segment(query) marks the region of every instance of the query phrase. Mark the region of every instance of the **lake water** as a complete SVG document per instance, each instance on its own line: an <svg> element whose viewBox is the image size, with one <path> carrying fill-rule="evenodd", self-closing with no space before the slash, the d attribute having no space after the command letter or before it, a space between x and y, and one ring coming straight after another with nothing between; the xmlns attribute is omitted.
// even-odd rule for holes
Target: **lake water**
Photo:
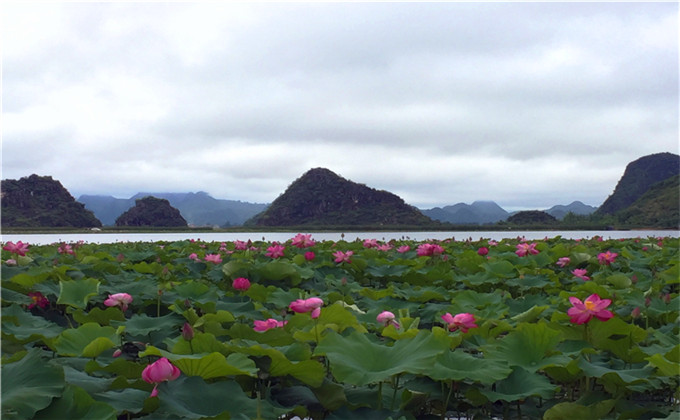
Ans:
<svg viewBox="0 0 680 420"><path fill-rule="evenodd" d="M370 239L376 239L384 241L405 239L419 241L452 239L459 240L465 240L469 238L476 240L481 238L499 241L506 238L524 237L528 240L536 240L560 236L565 239L587 239L599 236L605 239L617 239L659 237L679 237L680 231L674 230L632 230L628 231L481 231L417 232L302 232L306 234L310 233L315 241L337 241L343 239L347 241ZM231 232L171 233L101 233L12 234L0 234L3 243L10 241L15 242L20 241L31 244L40 245L65 242L70 243L82 240L88 243L146 242L175 241L192 239L208 242L228 242L237 240L246 241L250 240L255 241L284 242L294 237L296 233L286 232Z"/></svg>

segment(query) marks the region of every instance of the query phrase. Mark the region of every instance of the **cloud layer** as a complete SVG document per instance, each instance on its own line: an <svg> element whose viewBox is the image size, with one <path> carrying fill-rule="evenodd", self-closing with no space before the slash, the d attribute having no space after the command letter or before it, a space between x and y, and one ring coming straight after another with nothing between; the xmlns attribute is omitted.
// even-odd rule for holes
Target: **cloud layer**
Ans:
<svg viewBox="0 0 680 420"><path fill-rule="evenodd" d="M350 180L395 193L420 208L491 199L507 209L544 208L577 200L597 206L612 192L627 163L647 154L678 151L678 4L672 3L118 3L15 3L2 6L3 179L37 174L54 176L75 196L85 193L128 197L139 191L207 191L215 197L269 203L311 167L325 167Z"/></svg>

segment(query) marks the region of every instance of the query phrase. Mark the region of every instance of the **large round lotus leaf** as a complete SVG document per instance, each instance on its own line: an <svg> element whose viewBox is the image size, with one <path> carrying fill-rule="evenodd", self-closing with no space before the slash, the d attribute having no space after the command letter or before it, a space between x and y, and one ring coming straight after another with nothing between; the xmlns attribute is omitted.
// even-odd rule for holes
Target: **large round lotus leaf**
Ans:
<svg viewBox="0 0 680 420"><path fill-rule="evenodd" d="M338 381L360 386L379 382L388 378L393 375L404 373L427 374L434 369L436 358L449 349L449 341L444 337L439 337L424 329L415 338L399 340L392 346L372 342L363 334L355 332L347 337L343 337L337 333L329 332L321 341L315 351L316 355L326 355L329 360L332 373Z"/></svg>
<svg viewBox="0 0 680 420"><path fill-rule="evenodd" d="M101 419L102 420L115 420L117 417L117 410L108 404L96 401L84 390L76 386L68 385L62 396L54 401L49 407L37 413L33 420L51 420L58 419L81 420Z"/></svg>
<svg viewBox="0 0 680 420"><path fill-rule="evenodd" d="M473 356L460 349L445 353L439 357L432 372L426 375L435 380L456 381L461 381L465 380L483 383L484 384L491 384L499 380L506 378L512 371L505 361L499 360L491 360Z"/></svg>
<svg viewBox="0 0 680 420"><path fill-rule="evenodd" d="M83 309L86 308L90 298L98 294L100 282L94 278L84 279L69 281L59 281L60 291L57 303L59 304L63 304Z"/></svg>
<svg viewBox="0 0 680 420"><path fill-rule="evenodd" d="M46 407L51 403L52 399L61 395L65 384L63 368L48 363L40 356L41 351L37 349L31 349L21 360L8 364L3 364L1 371L2 386L1 390L2 400L2 419L32 419L37 411Z"/></svg>
<svg viewBox="0 0 680 420"><path fill-rule="evenodd" d="M187 377L182 375L177 380L160 384L158 388L159 392L158 396L160 404L156 415L165 413L185 419L196 419L206 417L212 417L229 412L231 419L274 419L287 412L287 410L274 407L266 400L258 400L247 396L237 382L231 380L207 383L201 377Z"/></svg>
<svg viewBox="0 0 680 420"><path fill-rule="evenodd" d="M76 356L95 357L105 350L113 347L115 342L120 341L114 328L109 326L103 327L95 323L86 323L76 329L69 329L65 330L56 338L54 343L57 353L63 356Z"/></svg>
<svg viewBox="0 0 680 420"><path fill-rule="evenodd" d="M483 389L479 391L492 402L500 400L510 402L525 399L532 396L539 396L543 398L550 398L553 394L557 386L551 383L547 377L537 373L533 373L518 367L516 367L510 375L505 379L496 383L496 390L494 391Z"/></svg>

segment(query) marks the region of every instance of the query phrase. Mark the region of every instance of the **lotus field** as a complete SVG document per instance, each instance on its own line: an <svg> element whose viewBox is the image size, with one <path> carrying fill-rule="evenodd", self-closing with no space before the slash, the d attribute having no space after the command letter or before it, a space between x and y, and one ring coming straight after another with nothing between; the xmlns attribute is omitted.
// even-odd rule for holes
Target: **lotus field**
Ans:
<svg viewBox="0 0 680 420"><path fill-rule="evenodd" d="M2 419L13 419L427 419L624 419L679 418L679 239L672 237L616 240L547 238L536 242L518 239L428 241L359 239L352 241L317 241L309 234L292 234L288 242L205 242L198 240L101 244L77 243L44 245L4 242L2 256Z"/></svg>

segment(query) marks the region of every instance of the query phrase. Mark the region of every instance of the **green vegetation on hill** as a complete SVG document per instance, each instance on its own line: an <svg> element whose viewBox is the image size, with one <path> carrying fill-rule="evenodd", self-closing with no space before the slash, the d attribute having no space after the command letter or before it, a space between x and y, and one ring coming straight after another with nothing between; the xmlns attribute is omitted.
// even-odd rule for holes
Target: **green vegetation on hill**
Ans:
<svg viewBox="0 0 680 420"><path fill-rule="evenodd" d="M641 197L630 206L615 214L621 223L634 226L653 227L673 227L678 228L680 220L680 176L676 175L654 185Z"/></svg>
<svg viewBox="0 0 680 420"><path fill-rule="evenodd" d="M39 176L35 174L16 180L2 180L1 186L2 192L2 227L101 227L101 222L80 203L75 200L59 181L53 180L51 176Z"/></svg>
<svg viewBox="0 0 680 420"><path fill-rule="evenodd" d="M598 209L596 213L600 215L614 214L630 206L646 192L651 186L668 178L680 174L680 156L672 153L659 153L642 157L628 164L623 175L616 186L614 191Z"/></svg>
<svg viewBox="0 0 680 420"><path fill-rule="evenodd" d="M514 214L508 218L506 223L512 225L512 224L519 225L550 225L548 226L558 225L557 219L551 215L543 211L533 210L528 211L521 211Z"/></svg>
<svg viewBox="0 0 680 420"><path fill-rule="evenodd" d="M115 224L117 226L139 226L162 227L186 227L187 223L178 210L170 205L168 200L151 197L137 199L135 206L130 209L117 218Z"/></svg>
<svg viewBox="0 0 680 420"><path fill-rule="evenodd" d="M268 226L295 226L318 225L330 226L343 225L372 225L378 227L388 225L402 225L425 226L437 224L432 220L424 215L416 208L407 204L399 197L389 192L374 189L367 186L349 181L324 168L316 168L310 170L291 184L266 210L248 221L245 225Z"/></svg>

